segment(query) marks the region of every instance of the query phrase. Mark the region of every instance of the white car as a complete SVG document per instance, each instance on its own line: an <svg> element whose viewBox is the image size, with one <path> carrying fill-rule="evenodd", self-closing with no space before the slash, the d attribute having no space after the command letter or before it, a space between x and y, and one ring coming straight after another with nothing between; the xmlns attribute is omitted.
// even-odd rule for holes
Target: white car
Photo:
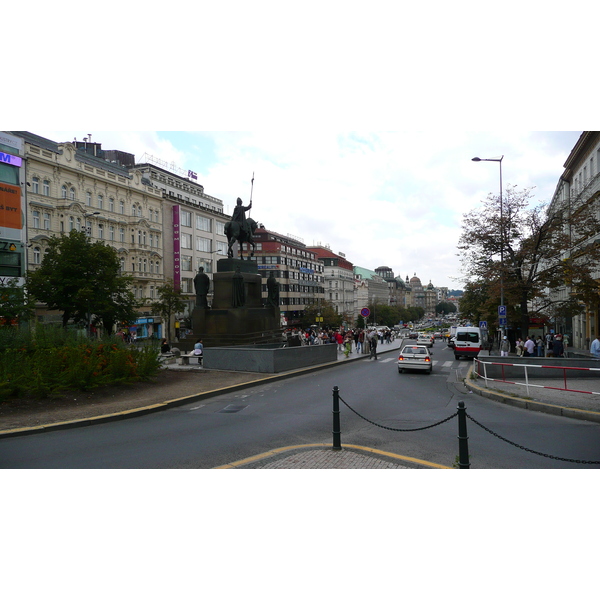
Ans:
<svg viewBox="0 0 600 600"><path fill-rule="evenodd" d="M419 334L418 338L416 343L419 345L423 345L428 347L428 349L432 347L434 342L432 336L428 334Z"/></svg>
<svg viewBox="0 0 600 600"><path fill-rule="evenodd" d="M398 360L398 372L401 373L406 369L425 370L429 375L432 371L432 362L430 350L425 346L408 344L402 348Z"/></svg>

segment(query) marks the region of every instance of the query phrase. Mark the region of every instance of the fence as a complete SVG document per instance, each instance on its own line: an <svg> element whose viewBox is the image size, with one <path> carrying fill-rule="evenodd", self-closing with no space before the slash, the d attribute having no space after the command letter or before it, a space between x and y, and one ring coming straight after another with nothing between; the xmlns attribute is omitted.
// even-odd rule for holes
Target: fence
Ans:
<svg viewBox="0 0 600 600"><path fill-rule="evenodd" d="M485 381L486 389L488 386L488 381L493 381L523 386L525 386L528 394L530 387L549 389L572 392L589 394L600 395L600 392L584 390L572 389L567 387L567 372L581 376L585 371L588 375L595 374L600 377L600 368L590 367L573 367L544 364L535 364L515 363L483 361L479 359L474 359L477 366L475 372L477 376ZM564 387L559 387L535 384L529 382L529 377L531 373L528 369L535 369L537 370L544 369L548 370L548 378L562 378L564 383ZM506 368L523 368L525 383L506 379ZM497 378L488 376L488 367L500 368L502 378ZM558 371L563 371L562 377L555 376ZM483 374L480 372L483 367Z"/></svg>
<svg viewBox="0 0 600 600"><path fill-rule="evenodd" d="M368 419L356 411L340 396L338 386L333 387L333 431L333 450L341 450L341 422L340 401L349 409L360 418L371 424L384 429L397 432L409 432L420 431L432 428L447 422L456 417L458 418L458 444L459 448L458 461L458 469L470 469L468 442L467 418L487 432L501 440L519 449L547 458L562 461L581 464L600 464L600 461L590 461L559 457L527 448L503 437L477 421L467 413L464 401L459 401L457 411L442 420L422 427L407 429L394 428L382 425Z"/></svg>

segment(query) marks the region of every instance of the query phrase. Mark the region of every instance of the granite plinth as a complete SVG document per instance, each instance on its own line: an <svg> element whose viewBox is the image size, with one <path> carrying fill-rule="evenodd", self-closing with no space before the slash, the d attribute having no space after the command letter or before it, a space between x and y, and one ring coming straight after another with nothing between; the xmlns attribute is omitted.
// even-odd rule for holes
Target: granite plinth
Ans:
<svg viewBox="0 0 600 600"><path fill-rule="evenodd" d="M276 373L333 362L337 361L337 344L326 344L315 346L289 347L274 346L273 345L257 346L218 347L205 350L203 364L204 369L211 369L268 373Z"/></svg>

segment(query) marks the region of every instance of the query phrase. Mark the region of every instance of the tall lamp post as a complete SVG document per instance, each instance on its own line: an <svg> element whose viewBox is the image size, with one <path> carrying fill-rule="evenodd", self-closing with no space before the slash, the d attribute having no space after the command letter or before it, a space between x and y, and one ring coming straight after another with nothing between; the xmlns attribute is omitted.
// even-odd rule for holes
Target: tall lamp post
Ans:
<svg viewBox="0 0 600 600"><path fill-rule="evenodd" d="M502 307L504 307L504 293L503 274L504 264L503 257L504 235L503 226L504 228L503 219L503 201L502 192L503 194L502 185L502 161L505 155L503 155L498 158L492 158L484 159L477 157L472 158L472 161L478 162L482 161L489 162L499 162L500 184L500 243L501 265L500 281L501 289L501 298L500 302ZM501 333L502 338L504 334L504 325L500 325ZM507 318L505 314L503 318ZM502 316L498 315L501 319Z"/></svg>

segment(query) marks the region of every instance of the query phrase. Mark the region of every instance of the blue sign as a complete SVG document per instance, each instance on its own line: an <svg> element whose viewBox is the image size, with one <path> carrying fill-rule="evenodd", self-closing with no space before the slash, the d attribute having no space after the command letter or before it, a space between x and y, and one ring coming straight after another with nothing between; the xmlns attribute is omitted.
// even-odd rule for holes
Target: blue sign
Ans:
<svg viewBox="0 0 600 600"><path fill-rule="evenodd" d="M507 313L506 308L506 306L498 306L498 315L501 317L506 317Z"/></svg>
<svg viewBox="0 0 600 600"><path fill-rule="evenodd" d="M0 152L0 162L4 163L18 167L22 167L22 160L20 157L16 156L6 153Z"/></svg>
<svg viewBox="0 0 600 600"><path fill-rule="evenodd" d="M500 317L499 320L499 325L502 326L506 326L507 324L507 318L505 317Z"/></svg>
<svg viewBox="0 0 600 600"><path fill-rule="evenodd" d="M480 321L479 323L479 327L482 329L488 329L488 326L487 321Z"/></svg>

